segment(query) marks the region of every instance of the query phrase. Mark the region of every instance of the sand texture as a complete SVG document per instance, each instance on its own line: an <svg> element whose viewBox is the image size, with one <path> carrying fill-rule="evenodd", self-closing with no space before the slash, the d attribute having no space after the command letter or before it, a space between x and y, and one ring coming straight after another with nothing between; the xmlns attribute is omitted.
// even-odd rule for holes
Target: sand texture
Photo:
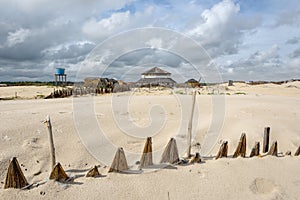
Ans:
<svg viewBox="0 0 300 200"><path fill-rule="evenodd" d="M193 126L193 144L199 142L202 146L207 134L216 132L217 138L212 148L207 151L202 163L184 166L173 165L167 169L147 170L135 174L121 173L107 173L118 147L123 147L129 167L133 172L138 172L138 165L147 135L152 137L153 160L154 164L159 164L162 153L170 138L174 137L178 146L179 157L185 154L186 135L191 106L191 95L186 95L184 89L182 93L170 90L148 91L139 91L128 99L129 93L58 99L33 99L36 94L49 94L54 88L37 87L33 89L23 88L24 93L18 92L20 97L32 99L23 99L0 101L0 188L1 199L254 199L260 200L283 199L300 199L300 178L299 173L300 157L283 155L290 150L293 156L300 143L300 86L299 81L280 85L269 84L252 86L236 82L234 86L222 86L226 94L223 98L224 113L215 108L214 101L219 95L204 95L211 92L211 88L202 88L197 96L195 115ZM66 183L59 183L49 179L50 167L49 142L47 128L43 121L48 114L51 118L57 162L59 161L69 177L73 177L73 181ZM26 178L29 183L39 183L39 186L29 190L3 189L8 164L11 157L16 157ZM249 158L250 152L256 141L260 142L262 150L263 134L265 126L271 127L270 145L277 139L279 157L270 156ZM246 158L232 158L242 133L247 133ZM96 135L90 138L83 138L91 133L88 127L92 125L94 119L105 134L105 140ZM221 144L224 140L228 141L228 158L214 159ZM14 96L15 87L0 88L0 97ZM97 178L85 177L86 173L96 165L101 175ZM212 121L220 118L221 130L215 130L211 127ZM113 144L114 149L105 152L106 147ZM87 143L95 146L96 149L85 148ZM106 160L96 160L98 156L105 156ZM80 113L88 113L81 118L76 115ZM89 114L89 106L93 109L93 114ZM101 151L95 156L92 151ZM102 141L109 141L109 145ZM193 152L198 150L194 147Z"/></svg>

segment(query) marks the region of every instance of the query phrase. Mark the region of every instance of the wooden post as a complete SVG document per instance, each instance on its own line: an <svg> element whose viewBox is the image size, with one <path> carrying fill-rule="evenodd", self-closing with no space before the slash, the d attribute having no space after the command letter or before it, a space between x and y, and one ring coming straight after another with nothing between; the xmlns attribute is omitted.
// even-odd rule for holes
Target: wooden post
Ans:
<svg viewBox="0 0 300 200"><path fill-rule="evenodd" d="M16 158L17 157L13 157L11 161L10 162L9 166L7 170L7 173L4 185L4 189L11 188L22 188L28 185L28 183L22 171Z"/></svg>
<svg viewBox="0 0 300 200"><path fill-rule="evenodd" d="M51 124L50 117L47 115L46 119L44 123L45 123L48 129L49 135L50 147L50 151L51 167L51 172L54 167L56 163L55 154L54 142L53 141L52 126Z"/></svg>
<svg viewBox="0 0 300 200"><path fill-rule="evenodd" d="M299 156L300 154L300 146L299 146L294 155L295 156Z"/></svg>
<svg viewBox="0 0 300 200"><path fill-rule="evenodd" d="M140 162L139 168L141 169L141 168L153 165L152 152L152 138L150 137L148 137L144 146L144 149L141 157Z"/></svg>
<svg viewBox="0 0 300 200"><path fill-rule="evenodd" d="M270 150L267 155L278 156L278 148L277 141L275 141L272 145L270 149Z"/></svg>
<svg viewBox="0 0 300 200"><path fill-rule="evenodd" d="M257 156L259 156L260 148L260 143L258 142L256 142L254 147L252 149L250 155L250 157Z"/></svg>
<svg viewBox="0 0 300 200"><path fill-rule="evenodd" d="M240 157L245 157L246 153L246 134L244 133L242 133L238 146L233 156L233 158L235 158L239 156L240 155L242 156Z"/></svg>
<svg viewBox="0 0 300 200"><path fill-rule="evenodd" d="M187 139L187 147L186 156L188 159L191 155L191 148L192 132L192 127L193 117L195 104L196 98L196 93L197 92L193 91L192 96L192 108L189 122L188 126Z"/></svg>
<svg viewBox="0 0 300 200"><path fill-rule="evenodd" d="M220 147L219 151L215 159L222 158L223 157L227 157L228 149L228 142L226 141L224 141Z"/></svg>
<svg viewBox="0 0 300 200"><path fill-rule="evenodd" d="M270 131L270 127L265 127L264 132L263 148L263 153L265 153L269 151L269 141Z"/></svg>

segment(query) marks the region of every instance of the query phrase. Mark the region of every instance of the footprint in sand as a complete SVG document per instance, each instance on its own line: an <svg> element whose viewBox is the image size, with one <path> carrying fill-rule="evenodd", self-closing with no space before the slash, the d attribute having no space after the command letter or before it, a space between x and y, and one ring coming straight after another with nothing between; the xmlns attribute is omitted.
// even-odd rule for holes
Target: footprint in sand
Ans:
<svg viewBox="0 0 300 200"><path fill-rule="evenodd" d="M260 194L267 194L273 192L275 190L276 186L274 182L270 180L262 178L256 178L250 186L250 188L253 193Z"/></svg>
<svg viewBox="0 0 300 200"><path fill-rule="evenodd" d="M281 187L274 182L274 181L263 178L256 178L252 183L250 186L251 191L256 194L260 194L269 196L271 198L269 199L280 200L291 199L286 192L282 190L282 187Z"/></svg>

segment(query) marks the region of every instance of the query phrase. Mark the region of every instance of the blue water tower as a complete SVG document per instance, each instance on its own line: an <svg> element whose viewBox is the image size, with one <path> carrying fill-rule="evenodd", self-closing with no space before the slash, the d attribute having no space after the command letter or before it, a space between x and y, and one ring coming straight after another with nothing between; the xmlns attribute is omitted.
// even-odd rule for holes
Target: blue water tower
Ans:
<svg viewBox="0 0 300 200"><path fill-rule="evenodd" d="M65 86L67 81L66 80L67 75L65 73L65 69L63 68L56 68L55 75L55 84L58 85Z"/></svg>

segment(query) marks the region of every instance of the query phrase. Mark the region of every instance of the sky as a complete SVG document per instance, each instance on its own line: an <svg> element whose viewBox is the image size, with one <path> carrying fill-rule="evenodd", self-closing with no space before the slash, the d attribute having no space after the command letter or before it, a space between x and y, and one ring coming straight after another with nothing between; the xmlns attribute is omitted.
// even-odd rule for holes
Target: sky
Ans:
<svg viewBox="0 0 300 200"><path fill-rule="evenodd" d="M137 81L140 77L140 73L151 67L158 66L171 72L175 80L180 82L192 78L198 79L203 76L207 81L212 74L218 73L220 79L225 81L230 79L247 81L256 80L283 80L300 78L300 6L298 0L225 0L221 1L213 0L150 0L100 0L0 0L0 81L54 81L55 68L60 67L65 68L69 81L80 80L83 74L87 76L96 76L100 75L127 81ZM89 67L96 57L100 62L95 62L93 67Z"/></svg>

